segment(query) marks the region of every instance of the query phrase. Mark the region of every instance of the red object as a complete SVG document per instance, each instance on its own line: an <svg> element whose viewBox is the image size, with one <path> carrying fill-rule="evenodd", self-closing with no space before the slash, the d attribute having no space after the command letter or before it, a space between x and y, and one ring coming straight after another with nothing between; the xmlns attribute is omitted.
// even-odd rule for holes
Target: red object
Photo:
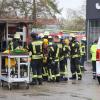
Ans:
<svg viewBox="0 0 100 100"><path fill-rule="evenodd" d="M97 49L96 54L96 60L99 61L100 61L100 49Z"/></svg>

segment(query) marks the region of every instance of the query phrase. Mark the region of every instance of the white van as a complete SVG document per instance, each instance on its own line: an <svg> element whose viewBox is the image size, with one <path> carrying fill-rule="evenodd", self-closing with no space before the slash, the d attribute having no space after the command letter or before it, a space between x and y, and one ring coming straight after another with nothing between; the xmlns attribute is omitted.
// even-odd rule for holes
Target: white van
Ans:
<svg viewBox="0 0 100 100"><path fill-rule="evenodd" d="M96 75L99 83L100 85L100 36L99 38L97 46L96 57Z"/></svg>

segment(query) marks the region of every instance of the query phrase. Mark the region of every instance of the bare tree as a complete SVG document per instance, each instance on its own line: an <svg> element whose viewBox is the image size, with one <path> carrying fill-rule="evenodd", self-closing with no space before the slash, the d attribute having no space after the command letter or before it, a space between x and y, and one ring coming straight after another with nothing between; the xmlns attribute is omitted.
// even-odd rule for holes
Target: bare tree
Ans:
<svg viewBox="0 0 100 100"><path fill-rule="evenodd" d="M76 10L72 9L67 9L67 12L66 19L64 19L64 20L62 24L63 24L63 28L69 30L74 31L78 31L85 30L85 20L86 12L85 14L86 10L85 1L82 6L81 5L80 9Z"/></svg>
<svg viewBox="0 0 100 100"><path fill-rule="evenodd" d="M0 0L0 16L8 16L13 15L23 17L27 17L31 16L31 19L33 14L34 8L34 3L33 1L35 0ZM56 13L60 13L60 10L58 9L56 0L36 0L36 12L38 17L40 15L41 16L45 15L44 16L50 15L49 16L51 15L52 17L55 16Z"/></svg>

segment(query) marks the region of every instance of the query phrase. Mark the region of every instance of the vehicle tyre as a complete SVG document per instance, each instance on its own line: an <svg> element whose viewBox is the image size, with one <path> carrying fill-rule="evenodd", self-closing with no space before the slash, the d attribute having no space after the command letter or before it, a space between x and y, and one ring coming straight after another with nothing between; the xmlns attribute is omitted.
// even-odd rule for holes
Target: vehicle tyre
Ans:
<svg viewBox="0 0 100 100"><path fill-rule="evenodd" d="M100 85L100 76L97 76L97 78Z"/></svg>
<svg viewBox="0 0 100 100"><path fill-rule="evenodd" d="M4 81L2 79L1 81L1 87L5 86L4 85Z"/></svg>
<svg viewBox="0 0 100 100"><path fill-rule="evenodd" d="M12 84L10 83L8 83L8 89L11 90L12 90Z"/></svg>

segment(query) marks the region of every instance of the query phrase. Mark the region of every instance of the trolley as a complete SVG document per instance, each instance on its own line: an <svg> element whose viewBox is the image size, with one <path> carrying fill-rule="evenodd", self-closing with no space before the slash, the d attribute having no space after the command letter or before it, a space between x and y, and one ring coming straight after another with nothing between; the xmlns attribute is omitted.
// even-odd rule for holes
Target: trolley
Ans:
<svg viewBox="0 0 100 100"><path fill-rule="evenodd" d="M13 89L12 88L12 84L14 83L17 83L19 85L21 83L25 83L26 88L28 89L29 88L30 74L30 67L29 54L7 54L1 53L0 56L0 74L1 86L3 87L5 82L6 82L9 90ZM8 60L8 65L6 68L2 63L2 58L7 58ZM17 62L16 63L15 67L11 67L11 59L13 59ZM22 59L27 59L25 61Z"/></svg>

